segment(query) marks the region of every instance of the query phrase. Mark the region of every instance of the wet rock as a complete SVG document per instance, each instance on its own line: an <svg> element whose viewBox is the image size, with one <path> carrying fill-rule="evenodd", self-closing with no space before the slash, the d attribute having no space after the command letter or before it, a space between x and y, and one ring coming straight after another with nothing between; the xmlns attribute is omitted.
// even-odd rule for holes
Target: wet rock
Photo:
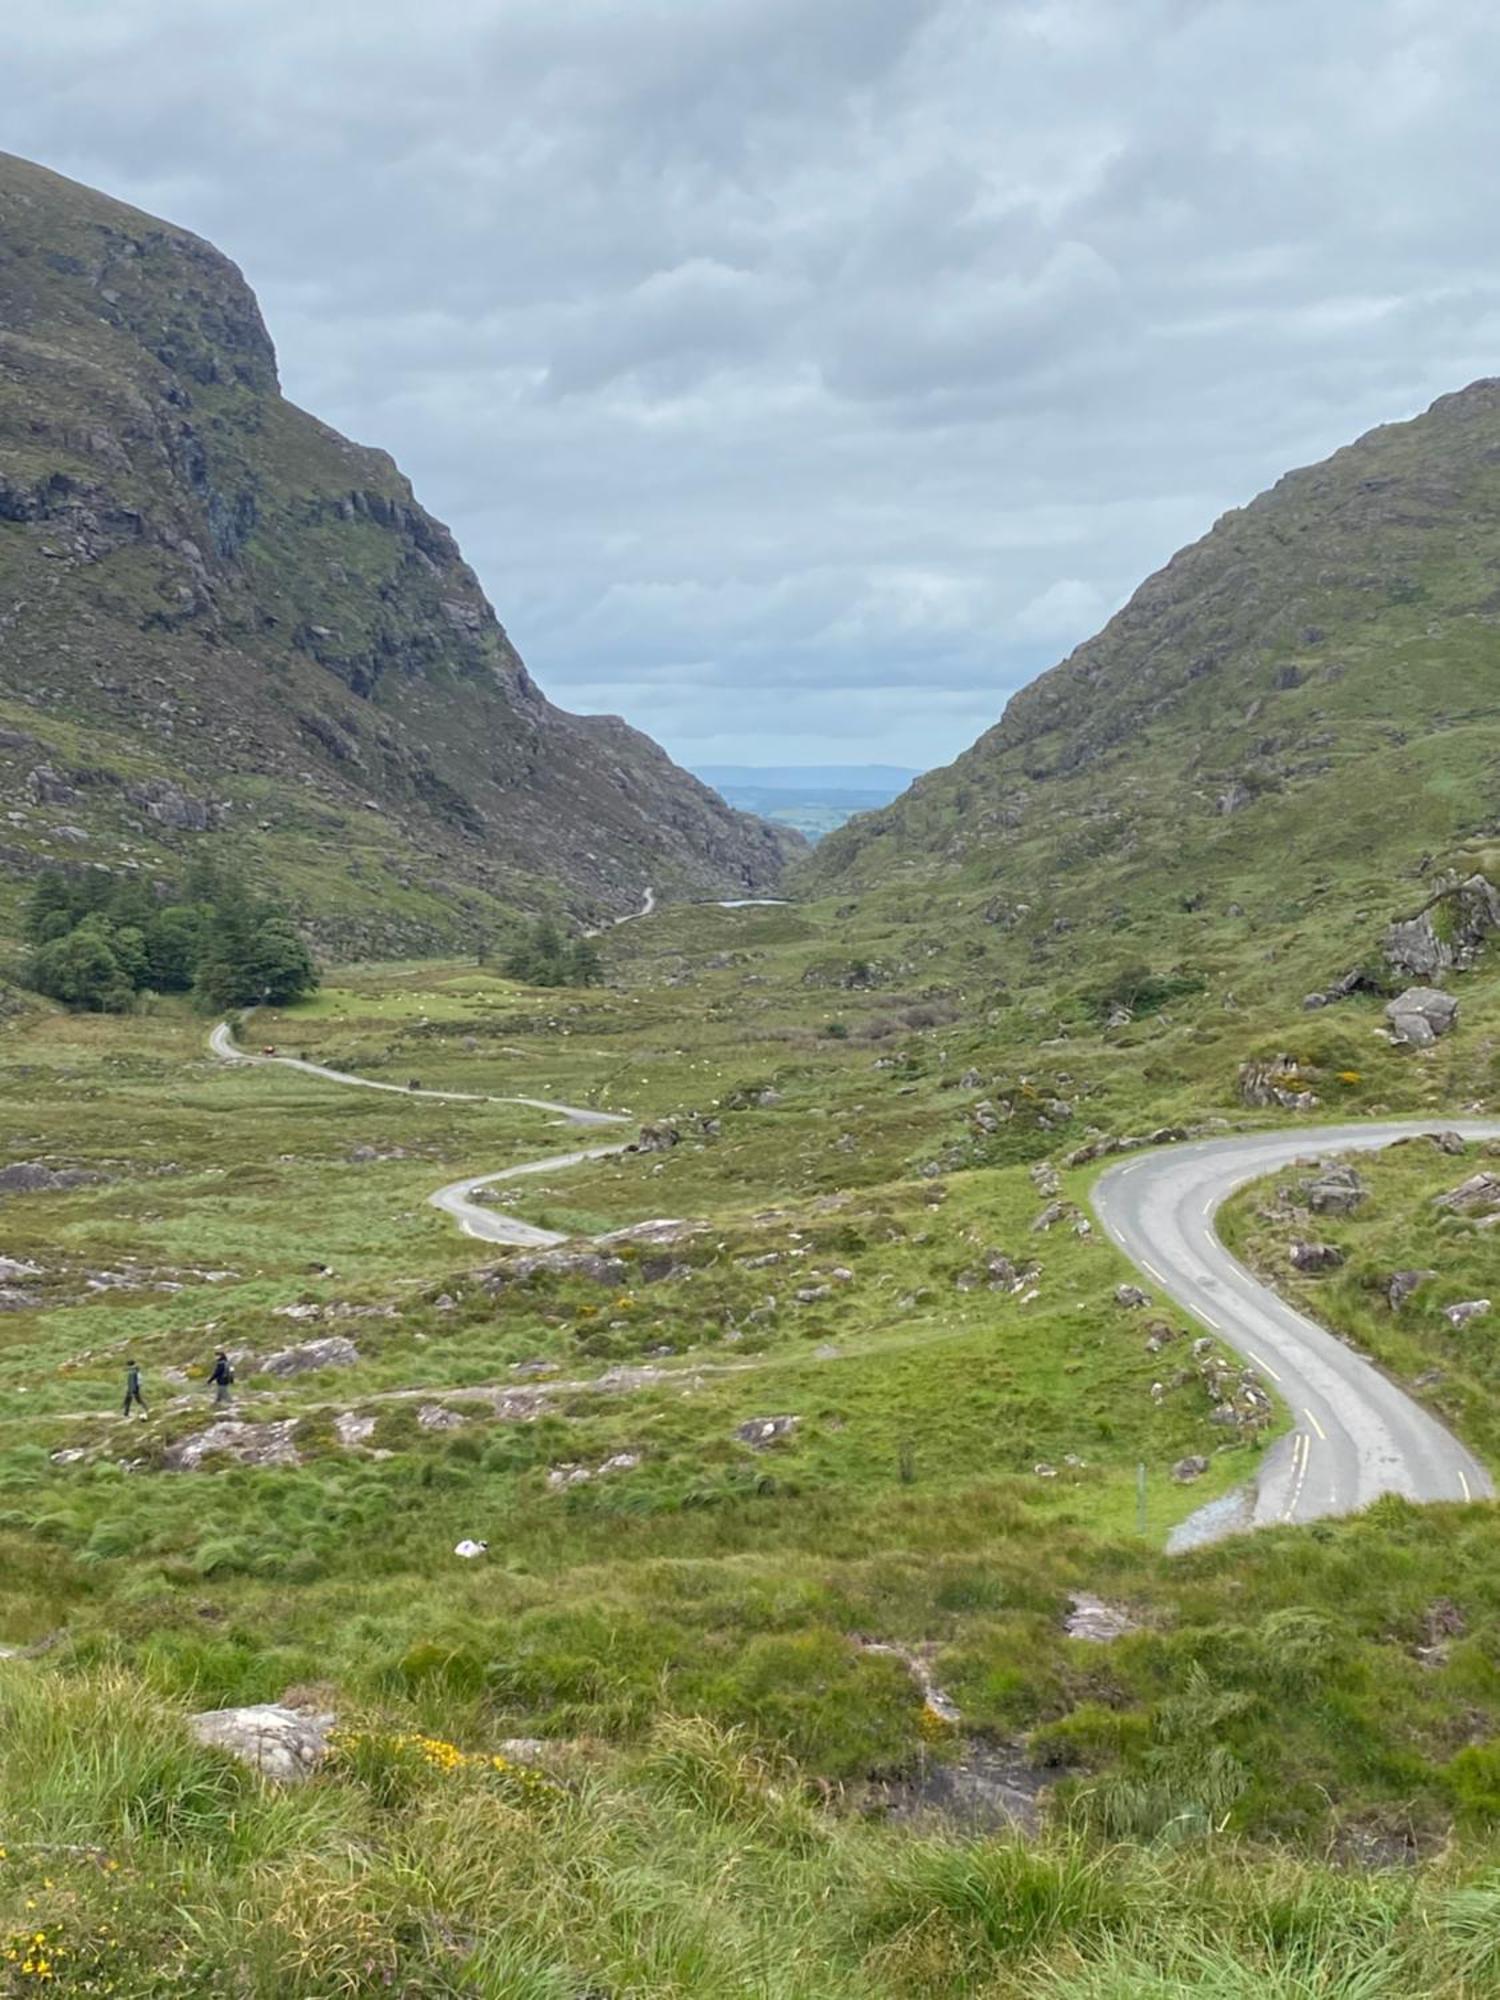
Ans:
<svg viewBox="0 0 1500 2000"><path fill-rule="evenodd" d="M342 1336L331 1336L314 1340L272 1353L261 1360L257 1372L285 1378L322 1369L356 1365L361 1359L359 1352L352 1342Z"/></svg>
<svg viewBox="0 0 1500 2000"><path fill-rule="evenodd" d="M1387 1284L1386 1295L1393 1311L1399 1311L1423 1284L1435 1278L1436 1272L1429 1269L1408 1269L1394 1273Z"/></svg>
<svg viewBox="0 0 1500 2000"><path fill-rule="evenodd" d="M328 1754L328 1735L336 1718L331 1714L294 1710L276 1703L201 1712L188 1717L188 1727L201 1746L223 1749L274 1783L295 1783L309 1778Z"/></svg>
<svg viewBox="0 0 1500 2000"><path fill-rule="evenodd" d="M163 1455L164 1468L170 1471L198 1470L206 1459L222 1455L252 1466L296 1466L302 1461L293 1441L296 1419L259 1424L227 1418L168 1446Z"/></svg>
<svg viewBox="0 0 1500 2000"><path fill-rule="evenodd" d="M1420 1048L1430 1046L1453 1029L1457 1021L1459 1008L1457 998L1438 989L1429 987L1412 987L1389 1003L1385 1011L1392 1039L1399 1045Z"/></svg>
<svg viewBox="0 0 1500 2000"><path fill-rule="evenodd" d="M1171 1467L1171 1476L1175 1483L1185 1484L1194 1482L1208 1470L1209 1462L1207 1458L1200 1455L1190 1455L1179 1460Z"/></svg>
<svg viewBox="0 0 1500 2000"><path fill-rule="evenodd" d="M1069 1637L1096 1643L1107 1643L1142 1628L1124 1607L1106 1601L1088 1593L1074 1593L1069 1597L1070 1609L1064 1621L1064 1630Z"/></svg>
<svg viewBox="0 0 1500 2000"><path fill-rule="evenodd" d="M1345 1261L1344 1252L1334 1245L1310 1241L1299 1241L1292 1244L1290 1252L1290 1261L1295 1269L1305 1274L1316 1274L1339 1268Z"/></svg>
<svg viewBox="0 0 1500 2000"><path fill-rule="evenodd" d="M734 1435L738 1440L758 1449L778 1443L790 1437L799 1426L800 1419L793 1414L752 1419L736 1427Z"/></svg>
<svg viewBox="0 0 1500 2000"><path fill-rule="evenodd" d="M1488 1315L1492 1309L1492 1302L1488 1299L1477 1299L1455 1303L1443 1309L1444 1316L1455 1329L1460 1329L1477 1319Z"/></svg>

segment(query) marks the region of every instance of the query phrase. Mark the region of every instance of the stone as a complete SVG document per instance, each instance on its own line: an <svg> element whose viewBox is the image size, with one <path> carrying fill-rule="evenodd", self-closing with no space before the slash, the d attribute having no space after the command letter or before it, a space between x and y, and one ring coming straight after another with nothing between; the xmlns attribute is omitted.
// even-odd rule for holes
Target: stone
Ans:
<svg viewBox="0 0 1500 2000"><path fill-rule="evenodd" d="M375 1430L377 1420L374 1415L352 1411L337 1413L335 1420L335 1429L341 1444L348 1450L365 1444Z"/></svg>
<svg viewBox="0 0 1500 2000"><path fill-rule="evenodd" d="M1411 987L1387 1005L1385 1011L1392 1039L1399 1045L1420 1048L1429 1046L1453 1029L1457 1021L1459 1006L1455 997L1436 988Z"/></svg>
<svg viewBox="0 0 1500 2000"><path fill-rule="evenodd" d="M416 1420L420 1428L432 1432L445 1432L463 1427L467 1420L463 1414L442 1404L429 1403L419 1406Z"/></svg>
<svg viewBox="0 0 1500 2000"><path fill-rule="evenodd" d="M200 1745L226 1751L270 1781L285 1784L307 1780L328 1754L328 1734L335 1722L333 1714L298 1711L277 1703L201 1712L188 1717L188 1727Z"/></svg>
<svg viewBox="0 0 1500 2000"><path fill-rule="evenodd" d="M1294 1269L1304 1273L1320 1273L1339 1268L1345 1261L1345 1253L1334 1245L1308 1241L1299 1241L1291 1244L1290 1259Z"/></svg>
<svg viewBox="0 0 1500 2000"><path fill-rule="evenodd" d="M1312 1178L1302 1184L1302 1196L1307 1206L1318 1214L1344 1214L1354 1211L1367 1196L1368 1190L1353 1168L1342 1164L1326 1165Z"/></svg>
<svg viewBox="0 0 1500 2000"><path fill-rule="evenodd" d="M959 1080L959 1088L967 1090L975 1090L983 1088L985 1079L981 1072L973 1067L964 1071Z"/></svg>
<svg viewBox="0 0 1500 2000"><path fill-rule="evenodd" d="M1465 1215L1482 1213L1487 1210L1500 1209L1500 1173L1483 1171L1472 1176L1458 1186L1435 1198L1433 1206L1455 1213Z"/></svg>
<svg viewBox="0 0 1500 2000"><path fill-rule="evenodd" d="M256 1372L284 1378L327 1368L345 1367L357 1364L361 1358L358 1350L351 1341L341 1336L331 1336L314 1340L270 1354L262 1359Z"/></svg>
<svg viewBox="0 0 1500 2000"><path fill-rule="evenodd" d="M1444 1316L1455 1329L1460 1329L1474 1320L1488 1315L1493 1308L1490 1299L1477 1299L1455 1303L1443 1309Z"/></svg>
<svg viewBox="0 0 1500 2000"><path fill-rule="evenodd" d="M293 1440L297 1419L256 1424L227 1418L168 1446L163 1455L163 1466L170 1471L192 1471L200 1468L206 1458L223 1455L253 1466L296 1466L302 1462Z"/></svg>
<svg viewBox="0 0 1500 2000"><path fill-rule="evenodd" d="M1428 1269L1408 1269L1394 1273L1388 1282L1386 1289L1388 1301L1393 1311L1399 1310L1418 1289L1437 1275L1435 1271Z"/></svg>
<svg viewBox="0 0 1500 2000"><path fill-rule="evenodd" d="M793 1414L752 1419L737 1426L734 1433L738 1440L758 1449L769 1446L789 1438L798 1427L800 1419Z"/></svg>
<svg viewBox="0 0 1500 2000"><path fill-rule="evenodd" d="M1176 1462L1171 1469L1171 1476L1174 1482L1181 1484L1191 1483L1201 1477L1208 1469L1209 1460L1201 1455L1190 1455Z"/></svg>
<svg viewBox="0 0 1500 2000"><path fill-rule="evenodd" d="M1450 881L1416 916L1393 923L1387 930L1383 948L1388 963L1402 976L1425 980L1438 979L1451 970L1469 970L1477 963L1489 938L1500 930L1500 891L1484 875L1476 874L1460 882Z"/></svg>
<svg viewBox="0 0 1500 2000"><path fill-rule="evenodd" d="M1251 1108L1282 1108L1304 1111L1316 1108L1319 1102L1317 1095L1310 1089L1295 1058L1282 1054L1270 1059L1249 1061L1241 1065L1239 1073L1239 1091L1242 1103Z"/></svg>
<svg viewBox="0 0 1500 2000"><path fill-rule="evenodd" d="M1451 1156L1463 1157L1467 1150L1467 1141L1457 1131L1445 1131L1432 1136L1432 1141L1439 1151Z"/></svg>
<svg viewBox="0 0 1500 2000"><path fill-rule="evenodd" d="M637 1139L629 1150L640 1153L662 1153L672 1150L681 1142L680 1130L669 1124L641 1126Z"/></svg>
<svg viewBox="0 0 1500 2000"><path fill-rule="evenodd" d="M508 1265L498 1266L484 1274L483 1283L488 1291L500 1290L512 1280L526 1281L538 1276L576 1277L611 1286L619 1286L627 1280L629 1272L626 1262L617 1255L604 1254L594 1249L559 1247L517 1256Z"/></svg>
<svg viewBox="0 0 1500 2000"><path fill-rule="evenodd" d="M826 1299L832 1295L832 1287L826 1284L820 1284L801 1288L794 1293L795 1302L805 1305L816 1303Z"/></svg>
<svg viewBox="0 0 1500 2000"><path fill-rule="evenodd" d="M64 1191L97 1182L101 1176L81 1169L54 1169L41 1162L15 1162L0 1169L0 1193L20 1193Z"/></svg>
<svg viewBox="0 0 1500 2000"><path fill-rule="evenodd" d="M1145 1308L1151 1304L1151 1299L1145 1291L1132 1284L1120 1284L1115 1289L1114 1296L1116 1304L1130 1310Z"/></svg>
<svg viewBox="0 0 1500 2000"><path fill-rule="evenodd" d="M974 1130L982 1135L992 1135L1000 1131L1003 1121L992 1102L988 1100L982 1100L970 1110L970 1123Z"/></svg>
<svg viewBox="0 0 1500 2000"><path fill-rule="evenodd" d="M546 1483L549 1490L556 1491L587 1483L597 1478L634 1469L641 1463L641 1454L627 1451L612 1455L596 1467L590 1467L576 1463L563 1463L548 1470Z"/></svg>
<svg viewBox="0 0 1500 2000"><path fill-rule="evenodd" d="M489 1546L487 1541L465 1538L455 1544L453 1552L456 1556L466 1560L478 1559L486 1554Z"/></svg>
<svg viewBox="0 0 1500 2000"><path fill-rule="evenodd" d="M1064 1631L1070 1637L1094 1643L1107 1643L1140 1629L1140 1624L1124 1607L1110 1603L1090 1593L1072 1593L1069 1599L1070 1609L1064 1621Z"/></svg>

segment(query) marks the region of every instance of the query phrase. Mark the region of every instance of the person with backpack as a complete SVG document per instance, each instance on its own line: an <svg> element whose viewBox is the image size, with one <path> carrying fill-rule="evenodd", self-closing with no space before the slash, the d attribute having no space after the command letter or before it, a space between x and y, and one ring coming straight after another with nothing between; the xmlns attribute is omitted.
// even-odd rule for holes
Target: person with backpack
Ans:
<svg viewBox="0 0 1500 2000"><path fill-rule="evenodd" d="M142 1392L140 1368L134 1359L128 1359L127 1365L125 1392L122 1415L128 1419L131 1414L132 1406L138 1404L144 1417L150 1415Z"/></svg>
<svg viewBox="0 0 1500 2000"><path fill-rule="evenodd" d="M222 1350L217 1353L213 1369L208 1379L215 1389L214 1402L216 1406L226 1406L230 1401L230 1388L234 1379L233 1369L226 1353Z"/></svg>

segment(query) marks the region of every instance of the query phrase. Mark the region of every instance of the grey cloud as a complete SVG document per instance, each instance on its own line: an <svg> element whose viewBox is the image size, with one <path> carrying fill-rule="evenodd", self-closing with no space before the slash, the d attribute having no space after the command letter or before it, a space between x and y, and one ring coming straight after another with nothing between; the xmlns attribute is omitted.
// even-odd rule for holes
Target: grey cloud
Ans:
<svg viewBox="0 0 1500 2000"><path fill-rule="evenodd" d="M1493 118L1500 26L1485 0L1140 0L632 0L437 0L203 9L200 0L83 0L9 25L0 99L10 146L202 231L237 259L263 295L290 395L354 435L392 450L434 510L449 519L542 684L564 703L623 711L682 755L782 762L798 754L910 761L949 756L995 719L1008 692L1084 636L1151 566L1279 473L1496 366L1500 289L1491 254Z"/></svg>

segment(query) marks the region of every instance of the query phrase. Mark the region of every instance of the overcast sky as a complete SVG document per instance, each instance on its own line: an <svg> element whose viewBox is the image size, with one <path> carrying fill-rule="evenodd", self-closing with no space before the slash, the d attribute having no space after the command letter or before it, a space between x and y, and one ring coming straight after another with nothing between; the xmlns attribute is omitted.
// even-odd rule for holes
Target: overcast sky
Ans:
<svg viewBox="0 0 1500 2000"><path fill-rule="evenodd" d="M1281 472L1500 366L1500 262L1495 224L1500 17L1491 0L386 0L54 0L9 8L0 32L0 143L202 232L240 262L262 299L289 396L356 438L392 450L428 507L451 524L538 680L564 706L622 712L686 761L946 761L997 717L1008 693L1095 629L1152 567Z"/></svg>

